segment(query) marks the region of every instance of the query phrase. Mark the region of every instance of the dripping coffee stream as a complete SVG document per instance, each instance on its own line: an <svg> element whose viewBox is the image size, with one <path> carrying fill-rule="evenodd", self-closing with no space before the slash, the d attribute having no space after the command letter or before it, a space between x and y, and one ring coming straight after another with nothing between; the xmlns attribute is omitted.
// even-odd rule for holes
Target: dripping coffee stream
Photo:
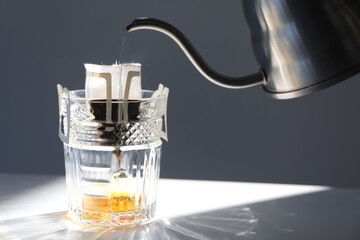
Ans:
<svg viewBox="0 0 360 240"><path fill-rule="evenodd" d="M113 175L113 179L121 178L122 177L126 177L126 174L125 169L121 169L121 152L120 147L115 147L114 153L118 162L119 167L119 171L114 173ZM127 32L125 28L121 31L120 38L120 46L118 56L118 60L117 58L116 62L121 63L123 62L123 51L126 40L127 34ZM127 78L125 91L124 100L127 100L128 98L132 76L129 76L131 74L136 75L136 72L129 72L128 78L127 76ZM139 111L139 105L137 104L130 104L130 110L132 118L133 118L135 112L135 116L139 115L138 109ZM120 122L120 109L118 105L118 122ZM127 110L126 108L124 112L126 114ZM116 135L117 133L115 130L114 134ZM129 107L129 104L126 104L127 107ZM117 129L116 126L115 129Z"/></svg>

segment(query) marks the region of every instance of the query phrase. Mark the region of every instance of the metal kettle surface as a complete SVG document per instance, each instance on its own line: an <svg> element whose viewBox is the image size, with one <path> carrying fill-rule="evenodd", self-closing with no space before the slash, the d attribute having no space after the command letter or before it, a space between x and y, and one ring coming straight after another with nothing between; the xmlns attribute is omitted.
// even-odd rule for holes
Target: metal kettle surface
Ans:
<svg viewBox="0 0 360 240"><path fill-rule="evenodd" d="M163 21L150 18L136 18L127 28L127 32L146 29L162 32L172 38L181 48L200 73L209 80L218 85L229 88L242 88L262 84L264 89L274 97L280 99L286 99L298 97L325 88L348 78L360 72L360 0L254 0L243 0L244 10L250 31L253 48L256 58L260 66L260 70L252 75L241 77L228 77L216 72L206 63L186 37L175 27Z"/></svg>

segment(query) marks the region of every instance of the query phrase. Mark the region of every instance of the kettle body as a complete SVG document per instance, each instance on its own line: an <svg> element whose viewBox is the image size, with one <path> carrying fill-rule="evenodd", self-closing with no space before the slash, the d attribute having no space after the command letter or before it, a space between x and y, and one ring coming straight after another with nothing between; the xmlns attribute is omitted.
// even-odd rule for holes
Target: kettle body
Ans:
<svg viewBox="0 0 360 240"><path fill-rule="evenodd" d="M345 79L360 72L360 1L356 0L282 0L278 1L272 0L243 0L244 11L250 31L254 54L259 64L266 75L266 80L263 85L264 89L276 98L293 98L322 89Z"/></svg>
<svg viewBox="0 0 360 240"><path fill-rule="evenodd" d="M260 67L259 71L248 76L238 77L231 77L223 75L215 71L207 64L187 38L175 27L163 21L150 18L137 18L126 28L127 32L146 29L162 32L172 38L181 48L192 63L205 78L218 85L229 88L242 88L262 84L266 92L278 99L287 99L302 96L319 90L346 79L360 72L360 0L243 0L245 16L250 30L253 49L256 58Z"/></svg>

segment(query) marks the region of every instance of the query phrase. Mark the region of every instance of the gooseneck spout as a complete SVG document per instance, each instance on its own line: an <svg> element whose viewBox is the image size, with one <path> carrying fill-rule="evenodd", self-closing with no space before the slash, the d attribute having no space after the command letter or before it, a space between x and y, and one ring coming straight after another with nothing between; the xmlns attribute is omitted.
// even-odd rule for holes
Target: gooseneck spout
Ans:
<svg viewBox="0 0 360 240"><path fill-rule="evenodd" d="M227 88L237 89L249 87L259 84L263 83L265 78L261 70L257 73L242 77L229 77L221 74L213 70L204 60L190 42L178 29L171 25L163 21L157 19L149 18L136 18L126 29L127 33L128 32L147 29L148 30L154 30L163 33L173 39L180 47L192 63L201 74L210 81L220 86Z"/></svg>

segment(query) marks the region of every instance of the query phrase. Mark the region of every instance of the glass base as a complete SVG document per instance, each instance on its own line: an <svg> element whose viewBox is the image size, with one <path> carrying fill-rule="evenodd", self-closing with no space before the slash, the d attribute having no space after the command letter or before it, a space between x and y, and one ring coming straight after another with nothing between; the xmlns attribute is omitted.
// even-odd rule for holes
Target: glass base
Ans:
<svg viewBox="0 0 360 240"><path fill-rule="evenodd" d="M113 147L106 147L76 148L64 145L67 189L69 212L69 217L75 222L83 224L112 227L125 226L139 224L149 220L154 216L159 175L160 158L161 148L161 142L135 146L121 147L118 150Z"/></svg>
<svg viewBox="0 0 360 240"><path fill-rule="evenodd" d="M77 223L94 226L107 227L127 227L136 225L144 223L150 221L154 216L155 211L156 203L154 203L149 205L148 209L137 210L129 212L113 213L83 211L80 209L71 209L67 212L70 219Z"/></svg>

